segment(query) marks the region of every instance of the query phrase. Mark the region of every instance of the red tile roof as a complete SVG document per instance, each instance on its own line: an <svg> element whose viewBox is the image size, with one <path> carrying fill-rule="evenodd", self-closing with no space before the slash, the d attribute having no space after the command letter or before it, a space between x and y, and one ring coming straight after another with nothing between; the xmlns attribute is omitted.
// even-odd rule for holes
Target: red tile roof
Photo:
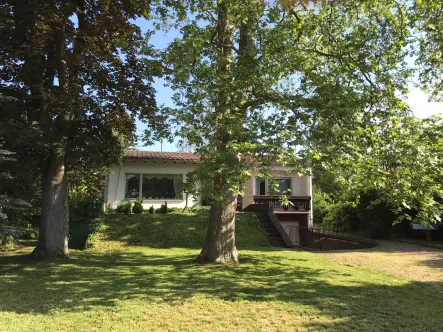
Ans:
<svg viewBox="0 0 443 332"><path fill-rule="evenodd" d="M186 161L195 162L200 160L199 156L195 154L187 152L159 152L147 151L131 150L127 150L124 154L124 160L142 160L165 161Z"/></svg>

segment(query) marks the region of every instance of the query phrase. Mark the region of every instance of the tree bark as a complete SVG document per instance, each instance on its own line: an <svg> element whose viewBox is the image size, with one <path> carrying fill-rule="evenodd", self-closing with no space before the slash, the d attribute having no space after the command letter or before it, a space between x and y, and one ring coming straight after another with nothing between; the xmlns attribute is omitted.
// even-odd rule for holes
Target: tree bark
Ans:
<svg viewBox="0 0 443 332"><path fill-rule="evenodd" d="M249 74L242 71L235 73L232 67L233 58L232 49L235 27L231 19L228 7L225 2L221 0L218 4L217 33L217 45L219 50L218 61L218 70L221 77L227 77L226 82L222 80L219 94L217 112L228 118L236 117L238 121L222 123L216 129L216 135L221 143L217 148L221 155L228 155L219 162L226 163L229 170L237 167L240 159L239 155L235 155L228 146L231 141L237 139L243 132L247 113L246 104L250 90L251 78ZM215 201L211 206L211 210L208 231L202 251L198 257L198 261L209 263L224 263L231 262L238 263L238 254L235 243L235 219L238 193L231 188L234 181L227 170L217 175L214 182L214 189L221 199ZM253 65L253 47L252 28L253 20L246 17L246 22L241 24L240 31L239 52L238 63L244 70ZM228 90L232 78L240 79L236 75L241 75L246 84L242 89Z"/></svg>
<svg viewBox="0 0 443 332"><path fill-rule="evenodd" d="M69 211L68 206L67 176L65 170L64 157L54 152L46 161L45 165L42 169L42 196L41 216L38 245L33 252L33 256L39 258L49 258L55 256L67 257L69 255L68 244Z"/></svg>
<svg viewBox="0 0 443 332"><path fill-rule="evenodd" d="M227 191L223 196L222 202L214 202L211 206L209 225L204 245L202 250L197 260L204 263L224 263L233 262L238 264L238 254L235 243L235 219L237 203L237 194L231 191ZM224 185L223 176L217 176L215 185L223 187Z"/></svg>

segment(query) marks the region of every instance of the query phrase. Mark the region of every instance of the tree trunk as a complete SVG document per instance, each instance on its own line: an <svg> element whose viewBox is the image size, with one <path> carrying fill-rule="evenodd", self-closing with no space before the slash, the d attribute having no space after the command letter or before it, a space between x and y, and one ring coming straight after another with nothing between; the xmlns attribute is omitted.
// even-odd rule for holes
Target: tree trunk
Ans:
<svg viewBox="0 0 443 332"><path fill-rule="evenodd" d="M67 176L65 171L64 160L63 156L53 153L48 159L45 166L42 170L42 194L41 219L40 224L39 239L37 247L33 250L33 256L40 258L49 258L53 256L60 256L67 257L69 253L68 250L68 238L69 216L67 189Z"/></svg>
<svg viewBox="0 0 443 332"><path fill-rule="evenodd" d="M238 263L238 253L235 244L235 219L237 203L237 194L231 191L229 191L223 195L223 200L220 202L214 202L211 206L209 225L208 230L203 248L197 259L198 261L206 263L226 263L231 262ZM223 180L222 176L218 176L216 180L220 185Z"/></svg>

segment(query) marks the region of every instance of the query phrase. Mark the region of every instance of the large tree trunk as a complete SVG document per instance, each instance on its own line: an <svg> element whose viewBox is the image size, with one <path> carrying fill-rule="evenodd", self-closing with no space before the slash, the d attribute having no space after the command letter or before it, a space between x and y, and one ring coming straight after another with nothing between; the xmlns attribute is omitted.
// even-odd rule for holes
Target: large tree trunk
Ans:
<svg viewBox="0 0 443 332"><path fill-rule="evenodd" d="M235 219L238 195L231 191L229 191L223 195L223 200L220 202L214 202L211 206L209 225L208 230L203 248L197 259L201 262L208 263L226 263L231 262L238 263L238 255L235 243ZM215 182L222 182L223 180L222 176L218 176Z"/></svg>
<svg viewBox="0 0 443 332"><path fill-rule="evenodd" d="M229 7L225 1L218 1L218 11L217 26L218 66L220 77L225 77L226 81L221 80L219 89L217 113L221 113L229 121L223 122L216 129L216 140L220 140L221 144L217 147L221 155L230 155L230 157L222 158L218 162L227 164L229 169L235 169L240 159L239 155L233 155L234 151L227 147L233 140L237 140L243 131L247 113L246 103L251 89L250 84L250 79L246 71L232 72L232 65L233 59L232 49L235 27L230 15ZM238 262L238 254L235 244L235 219L238 193L233 190L232 183L236 182L229 173L225 171L215 177L214 186L217 196L221 196L220 200L216 200L211 206L210 220L207 234L203 248L197 259L202 262L217 263ZM240 33L238 65L246 69L253 65L253 41L251 32L254 21L246 16L246 22L241 24ZM232 78L240 75L247 84L242 88L238 89L238 85L233 91L229 90ZM233 117L237 117L235 122L229 122Z"/></svg>
<svg viewBox="0 0 443 332"><path fill-rule="evenodd" d="M38 245L33 252L33 256L40 258L48 258L54 256L68 256L68 232L69 218L67 182L67 176L65 171L64 160L63 156L54 153L49 157L42 170L42 199L40 229Z"/></svg>

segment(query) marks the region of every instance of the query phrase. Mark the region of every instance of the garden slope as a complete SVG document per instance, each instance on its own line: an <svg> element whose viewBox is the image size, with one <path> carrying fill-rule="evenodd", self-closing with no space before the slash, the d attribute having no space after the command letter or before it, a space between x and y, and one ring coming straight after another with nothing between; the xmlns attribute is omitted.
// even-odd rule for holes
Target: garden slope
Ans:
<svg viewBox="0 0 443 332"><path fill-rule="evenodd" d="M202 247L206 234L209 216L209 213L205 211L200 211L197 213L180 213L158 214L126 215L117 214L103 216L104 225L102 233L98 237L99 241L95 245L96 248L127 246L144 246L154 248L187 248L198 249ZM263 249L271 247L255 215L253 214L238 214L236 220L236 244L239 249L254 249L259 248Z"/></svg>

